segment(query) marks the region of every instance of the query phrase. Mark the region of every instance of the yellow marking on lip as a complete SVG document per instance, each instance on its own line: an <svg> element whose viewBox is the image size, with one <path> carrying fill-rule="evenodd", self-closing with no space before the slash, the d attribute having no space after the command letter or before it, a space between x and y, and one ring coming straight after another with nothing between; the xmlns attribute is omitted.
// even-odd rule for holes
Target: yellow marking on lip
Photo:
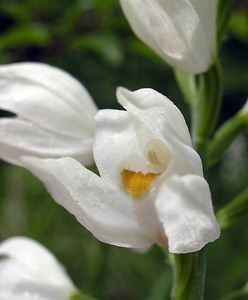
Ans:
<svg viewBox="0 0 248 300"><path fill-rule="evenodd" d="M160 174L151 173L151 172L144 174L141 172L136 172L125 169L121 172L121 174L122 182L125 190L129 196L130 196L134 199L137 200L142 197L145 193L149 191L153 184L155 180Z"/></svg>

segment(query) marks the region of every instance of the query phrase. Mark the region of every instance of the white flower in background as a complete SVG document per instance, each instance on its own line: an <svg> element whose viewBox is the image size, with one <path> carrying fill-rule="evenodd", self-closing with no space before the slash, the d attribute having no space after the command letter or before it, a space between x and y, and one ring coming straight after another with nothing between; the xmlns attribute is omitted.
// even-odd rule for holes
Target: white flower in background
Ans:
<svg viewBox="0 0 248 300"><path fill-rule="evenodd" d="M0 244L0 300L68 300L78 291L66 273L63 266L58 262L54 255L43 246L37 242L31 239L23 237L14 237L6 240Z"/></svg>
<svg viewBox="0 0 248 300"><path fill-rule="evenodd" d="M216 52L216 0L124 0L120 0L121 5L125 15L129 22L135 34L158 54L163 59L173 66L177 67L188 73L200 73L206 71L215 58Z"/></svg>
<svg viewBox="0 0 248 300"><path fill-rule="evenodd" d="M90 231L101 241L119 246L142 249L146 249L153 243L169 247L169 252L180 253L192 252L201 249L205 244L218 238L220 233L213 211L209 187L203 176L200 157L192 147L191 140L186 123L180 111L170 100L161 94L151 89L142 89L132 92L120 87L117 91L117 97L120 103L128 111L112 110L100 110L96 116L97 129L94 144L94 158L99 171L100 177L90 171L71 158L51 159L40 159L29 157L23 158L23 164L44 182L54 199L68 210Z"/></svg>
<svg viewBox="0 0 248 300"><path fill-rule="evenodd" d="M0 118L0 158L9 162L20 165L20 157L23 155L30 155L40 157L55 157L70 156L75 158L85 165L90 165L93 161L92 147L95 128L94 116L97 110L95 105L91 97L85 88L74 78L65 72L57 68L45 64L37 63L16 63L0 66L0 109L12 112L18 116L10 118Z"/></svg>

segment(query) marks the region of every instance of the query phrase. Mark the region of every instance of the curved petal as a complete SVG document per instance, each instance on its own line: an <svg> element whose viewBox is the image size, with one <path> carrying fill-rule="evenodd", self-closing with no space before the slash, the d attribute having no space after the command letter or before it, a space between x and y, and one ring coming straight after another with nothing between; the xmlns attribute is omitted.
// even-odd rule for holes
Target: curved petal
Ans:
<svg viewBox="0 0 248 300"><path fill-rule="evenodd" d="M4 118L0 120L0 157L9 162L19 165L21 165L20 157L24 155L29 155L41 157L50 157L73 156L85 165L91 165L93 162L93 155L92 151L93 137L85 139L56 134L41 128L24 120L20 120L13 118L10 119Z"/></svg>
<svg viewBox="0 0 248 300"><path fill-rule="evenodd" d="M96 111L96 107L91 97L88 92L82 84L68 73L60 69L50 65L42 63L32 62L23 62L19 63L16 63L5 65L0 66L1 83L5 81L14 80L26 83L32 83L40 87L43 87L47 90L51 91L51 93L56 94L60 97L61 101L67 102L73 107L75 111L79 111L82 115L86 111L93 116Z"/></svg>
<svg viewBox="0 0 248 300"><path fill-rule="evenodd" d="M136 218L143 232L147 234L154 242L163 247L168 245L167 241L167 237L165 235L163 227L160 222L158 216L155 206L154 198L156 195L156 186L153 187L148 195L140 201L134 202L134 209L136 216Z"/></svg>
<svg viewBox="0 0 248 300"><path fill-rule="evenodd" d="M0 299L14 299L16 294L21 299L30 299L24 295L30 295L32 300L36 296L40 299L55 299L68 300L73 293L75 293L76 289L74 285L66 273L64 269L53 255L44 247L36 241L22 237L14 237L7 240L0 244L0 253L4 258L0 262Z"/></svg>
<svg viewBox="0 0 248 300"><path fill-rule="evenodd" d="M143 113L144 117L141 119L144 119L146 115L146 123L150 122L148 127L156 129L160 127L161 119L166 120L170 127L179 139L184 143L190 146L192 146L191 139L187 125L183 116L179 109L174 105L172 101L165 96L155 90L148 88L144 88L134 91L130 91L127 89L122 87L118 87L116 93L118 101L127 111L139 116ZM156 115L156 118L153 116Z"/></svg>
<svg viewBox="0 0 248 300"><path fill-rule="evenodd" d="M163 227L168 240L169 251L173 253L186 253L200 250L204 245L217 239L220 234L220 229L213 212L211 197L208 185L204 178L194 175L179 176L175 175L165 181L158 190L155 202L158 217Z"/></svg>
<svg viewBox="0 0 248 300"><path fill-rule="evenodd" d="M15 95L8 91L6 92L1 88L0 103L0 108L3 110L9 111L16 114L18 119L22 120L26 120L40 127L55 133L80 138L78 137L86 138L94 134L94 118L88 119L81 115L81 116L73 110L65 103L61 102L59 98L55 95L51 95L47 90L31 86L21 87L21 90L15 89ZM12 97L9 97L10 93Z"/></svg>
<svg viewBox="0 0 248 300"><path fill-rule="evenodd" d="M164 143L171 155L173 161L170 167L173 172L179 174L188 174L186 173L196 174L201 176L203 175L201 159L195 150L192 148L190 135L185 121L179 109L166 97L152 89L142 89L132 92L127 89L119 88L117 92L117 96L120 103L127 109L129 113L136 117L139 123L143 124L137 132L137 138L139 141L140 147L144 150L149 140L156 139Z"/></svg>
<svg viewBox="0 0 248 300"><path fill-rule="evenodd" d="M16 64L4 65L0 67L0 85L1 91L0 104L0 108L14 112L21 118L28 120L42 127L58 133L65 134L72 136L82 137L92 135L94 131L94 116L96 112L96 108L92 99L84 87L78 81L68 74L58 69L45 64L33 63L18 63Z"/></svg>
<svg viewBox="0 0 248 300"><path fill-rule="evenodd" d="M124 247L129 247L143 249L147 248L153 243L140 230L133 213L132 204L131 200L119 191L90 171L85 168L76 161L70 158L63 158L55 160L51 159L42 160L30 157L26 157L22 160L24 165L33 173L45 184L48 190L57 202L63 206L78 219L78 221L82 224L94 235L100 240L107 243Z"/></svg>
<svg viewBox="0 0 248 300"><path fill-rule="evenodd" d="M94 143L94 158L100 174L103 179L115 184L118 188L122 188L121 177L121 173L123 169L127 169L135 171L140 171L147 172L147 167L148 163L141 152L138 143L136 135L137 127L132 117L127 111L111 110L100 110L96 116L96 124L97 128Z"/></svg>

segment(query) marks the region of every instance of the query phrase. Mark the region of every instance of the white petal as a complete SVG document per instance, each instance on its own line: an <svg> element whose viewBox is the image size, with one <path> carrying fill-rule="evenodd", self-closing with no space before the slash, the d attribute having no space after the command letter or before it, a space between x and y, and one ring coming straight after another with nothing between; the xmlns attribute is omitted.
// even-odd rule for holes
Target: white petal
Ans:
<svg viewBox="0 0 248 300"><path fill-rule="evenodd" d="M60 300L60 298L56 297L51 299L50 297L45 297L35 294L29 294L25 293L21 295L6 294L5 292L1 292L0 290L0 299L3 300ZM69 297L68 299L65 300L69 300Z"/></svg>
<svg viewBox="0 0 248 300"><path fill-rule="evenodd" d="M191 146L191 139L187 125L182 114L178 108L165 96L155 90L149 88L145 88L137 90L133 92L125 88L119 87L117 90L117 97L118 101L127 111L139 116L143 113L147 114L147 119L146 123L150 122L148 127L156 129L158 128L162 118L167 121L170 127L180 140L187 145ZM157 117L153 119L149 115L148 113L157 114Z"/></svg>
<svg viewBox="0 0 248 300"><path fill-rule="evenodd" d="M16 164L21 165L20 157L24 155L29 155L41 157L50 157L73 156L85 165L91 165L93 162L92 145L94 137L85 139L56 134L41 128L36 125L23 120L3 118L4 119L0 119L0 157L9 162Z"/></svg>
<svg viewBox="0 0 248 300"><path fill-rule="evenodd" d="M118 88L117 95L119 101L128 111L130 113L135 116L140 123L143 123L143 128L140 124L141 129L137 130L137 138L139 141L140 146L145 148L147 143L153 138L163 142L170 152L173 159L173 163L170 167L172 172L179 174L185 174L189 173L194 174L203 175L201 159L197 153L192 147L189 131L185 121L179 109L166 97L152 89L142 89L132 92L123 88Z"/></svg>
<svg viewBox="0 0 248 300"><path fill-rule="evenodd" d="M165 235L163 227L159 221L157 211L156 211L154 198L156 195L156 187L154 187L147 196L140 201L134 202L134 206L136 217L142 231L146 233L154 242L161 246L166 247L167 247L167 238Z"/></svg>
<svg viewBox="0 0 248 300"><path fill-rule="evenodd" d="M197 1L200 2L196 10L191 1L185 0L177 0L179 1L169 0L162 1L156 0L152 1L146 0L120 0L124 12L133 30L138 37L146 43L165 60L169 63L180 68L186 72L195 73L199 73L205 71L208 67L211 61L211 57L215 49L212 49L214 42L209 40L210 36L204 29L206 17L202 23L201 19L202 15L198 15L199 6L204 6L203 1ZM211 33L213 26L215 29L215 15L208 18L208 23ZM211 36L214 41L216 36Z"/></svg>
<svg viewBox="0 0 248 300"><path fill-rule="evenodd" d="M169 251L173 253L186 253L200 250L204 245L217 239L220 234L220 229L213 212L211 197L208 185L204 178L194 175L179 176L175 175L165 181L160 187L155 201L158 217L164 228L165 233L168 239Z"/></svg>
<svg viewBox="0 0 248 300"><path fill-rule="evenodd" d="M15 299L16 295L20 299L36 299L41 300L45 299L58 300L69 300L70 296L77 290L74 285L66 273L64 269L52 254L44 247L36 241L22 237L14 237L7 240L0 244L0 255L4 257L0 262L0 299Z"/></svg>
<svg viewBox="0 0 248 300"><path fill-rule="evenodd" d="M0 108L14 112L20 117L30 121L42 127L59 133L68 134L71 136L86 137L90 135L94 132L94 121L93 117L96 112L96 108L90 96L83 86L75 79L68 74L56 68L44 64L34 63L18 63L16 64L4 65L0 67L0 86L1 90L0 99Z"/></svg>
<svg viewBox="0 0 248 300"><path fill-rule="evenodd" d="M26 120L40 127L55 133L77 137L86 138L94 134L94 126L93 117L88 120L82 114L81 116L77 113L69 106L60 100L56 95L52 95L46 90L42 88L38 88L30 85L25 87L20 87L20 91L15 87L15 95L10 92L8 85L8 90L6 93L2 88L0 96L0 108L3 110L9 111L16 114L18 118ZM10 93L12 97L9 97Z"/></svg>
<svg viewBox="0 0 248 300"><path fill-rule="evenodd" d="M76 217L81 224L82 224L100 240L107 243L124 247L130 247L144 249L149 247L153 242L141 232L134 216L132 206L132 201L119 191L90 171L85 168L76 161L70 158L63 158L55 160L51 159L44 160L28 157L23 158L23 164L32 172L43 181L51 194L57 202L63 206Z"/></svg>
<svg viewBox="0 0 248 300"><path fill-rule="evenodd" d="M85 165L89 165L93 163L92 150L92 141L94 136L95 126L94 116L97 110L95 105L86 89L74 78L62 70L44 64L36 63L15 63L17 64L4 65L0 66L0 108L15 113L18 117L10 119L0 119L0 157L12 163L21 164L19 159L21 155L33 155L41 157L54 157L71 156L79 160Z"/></svg>
<svg viewBox="0 0 248 300"><path fill-rule="evenodd" d="M102 178L114 184L119 188L122 188L121 177L121 172L125 169L136 171L142 171L146 167L148 163L145 159L140 151L136 134L137 128L134 126L136 125L131 115L127 111L113 110L100 110L96 116L96 124L97 128L94 143L94 157L97 167Z"/></svg>
<svg viewBox="0 0 248 300"><path fill-rule="evenodd" d="M51 298L44 297L36 295L28 294L19 295L7 294L5 293L3 294L2 295L0 291L0 299L3 300L50 300ZM52 300L58 300L59 300L59 298L55 299L52 299ZM69 300L68 298L67 300Z"/></svg>
<svg viewBox="0 0 248 300"><path fill-rule="evenodd" d="M58 95L62 101L69 103L74 110L84 114L85 110L94 117L96 111L96 107L91 97L88 92L82 84L68 73L60 69L46 64L33 62L23 62L21 63L15 63L6 65L2 65L0 69L0 73L1 83L4 83L4 81L11 81L15 78L18 84L18 80L23 81L28 84L28 83L42 87L54 94Z"/></svg>

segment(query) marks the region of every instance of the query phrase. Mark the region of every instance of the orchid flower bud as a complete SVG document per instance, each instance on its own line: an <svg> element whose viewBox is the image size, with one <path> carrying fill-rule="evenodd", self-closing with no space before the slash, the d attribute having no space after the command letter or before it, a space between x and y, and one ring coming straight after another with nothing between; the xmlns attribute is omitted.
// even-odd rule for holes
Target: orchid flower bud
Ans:
<svg viewBox="0 0 248 300"><path fill-rule="evenodd" d="M16 63L0 66L0 109L14 113L16 117L8 117L0 118L0 158L14 164L21 165L20 157L24 155L30 155L38 157L55 157L70 156L75 158L85 165L91 165L93 161L92 151L95 128L94 116L97 109L91 97L87 91L77 80L67 73L57 68L45 64L37 63Z"/></svg>
<svg viewBox="0 0 248 300"><path fill-rule="evenodd" d="M129 22L131 27L136 35L145 43L155 51L161 58L174 67L176 67L187 73L201 73L207 70L214 61L216 54L216 0L138 0L120 0L121 5L125 15Z"/></svg>
<svg viewBox="0 0 248 300"><path fill-rule="evenodd" d="M65 271L63 266L58 262L54 255L43 246L37 242L31 239L23 237L14 237L3 241L0 245L0 300L70 300L78 291Z"/></svg>

